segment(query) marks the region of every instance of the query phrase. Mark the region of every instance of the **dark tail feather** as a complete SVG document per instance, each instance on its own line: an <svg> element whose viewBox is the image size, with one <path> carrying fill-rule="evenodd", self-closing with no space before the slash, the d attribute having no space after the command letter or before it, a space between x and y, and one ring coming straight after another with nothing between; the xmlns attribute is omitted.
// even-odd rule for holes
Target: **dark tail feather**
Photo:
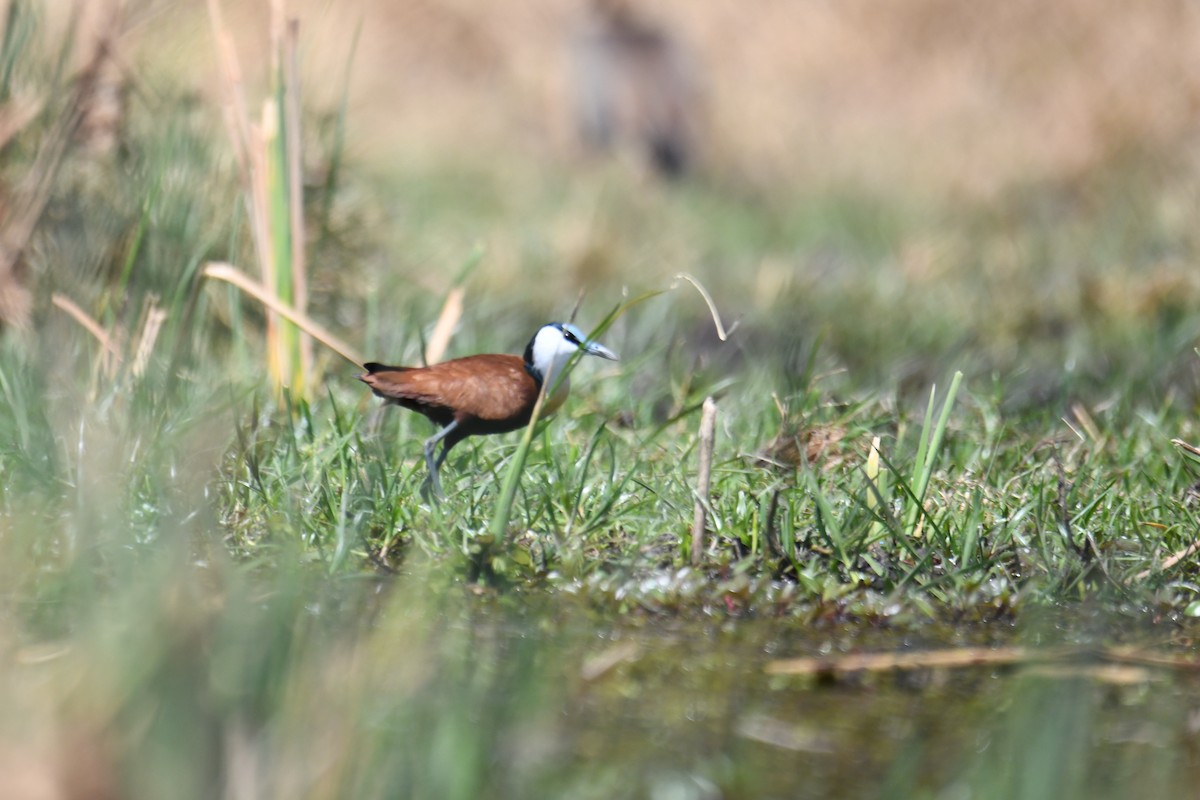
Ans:
<svg viewBox="0 0 1200 800"><path fill-rule="evenodd" d="M401 372L412 368L409 367L385 365L377 362L368 362L362 365L367 371L368 374L374 374L381 371L396 371Z"/></svg>
<svg viewBox="0 0 1200 800"><path fill-rule="evenodd" d="M392 372L401 373L413 369L410 367L385 365L377 362L369 362L362 365L368 372L358 376L358 379L368 384L375 392L381 396L387 396L381 394L374 376L379 373L386 372Z"/></svg>

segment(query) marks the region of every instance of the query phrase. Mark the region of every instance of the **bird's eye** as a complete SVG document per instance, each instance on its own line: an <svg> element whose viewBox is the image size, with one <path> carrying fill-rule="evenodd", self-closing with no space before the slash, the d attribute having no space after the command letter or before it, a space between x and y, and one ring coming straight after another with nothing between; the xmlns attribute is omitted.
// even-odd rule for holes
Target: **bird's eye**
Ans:
<svg viewBox="0 0 1200 800"><path fill-rule="evenodd" d="M569 329L564 327L562 330L563 334L567 341L575 344L579 344L580 342L577 336Z"/></svg>

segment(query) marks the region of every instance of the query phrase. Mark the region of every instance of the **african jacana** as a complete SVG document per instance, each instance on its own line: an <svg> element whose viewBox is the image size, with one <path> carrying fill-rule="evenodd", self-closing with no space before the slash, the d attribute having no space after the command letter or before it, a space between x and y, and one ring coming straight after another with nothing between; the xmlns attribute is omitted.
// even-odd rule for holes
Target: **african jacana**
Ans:
<svg viewBox="0 0 1200 800"><path fill-rule="evenodd" d="M429 473L426 484L431 484L436 497L442 497L438 471L453 446L468 436L509 432L527 425L543 385L554 392L544 400L542 414L551 413L563 403L569 390L569 378L561 373L576 352L616 361L618 356L597 342L589 341L580 329L569 323L553 322L541 327L529 342L523 357L503 354L482 354L460 358L424 367L402 367L371 363L364 364L367 373L359 377L377 395L392 403L422 414L442 428L424 443L424 453ZM433 452L440 441L443 448L435 461Z"/></svg>

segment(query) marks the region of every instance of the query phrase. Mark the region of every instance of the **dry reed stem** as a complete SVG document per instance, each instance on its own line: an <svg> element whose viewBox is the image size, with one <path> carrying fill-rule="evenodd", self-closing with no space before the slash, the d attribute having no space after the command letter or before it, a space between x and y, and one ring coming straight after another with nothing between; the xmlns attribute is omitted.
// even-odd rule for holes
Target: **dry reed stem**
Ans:
<svg viewBox="0 0 1200 800"><path fill-rule="evenodd" d="M288 182L288 197L291 233L292 301L294 306L302 310L307 308L308 298L306 254L306 234L304 220L302 160L302 117L300 105L298 50L299 22L295 19L288 19L282 43L283 49L283 61L282 74L285 88L284 105ZM307 377L312 372L312 352L311 341L303 332L299 332L299 354L302 373ZM283 17L283 4L280 0L278 13Z"/></svg>
<svg viewBox="0 0 1200 800"><path fill-rule="evenodd" d="M715 400L710 396L703 402L699 438L699 463L691 540L691 558L693 565L700 565L706 544L707 510L709 506L710 496L712 457L715 437L717 409Z"/></svg>
<svg viewBox="0 0 1200 800"><path fill-rule="evenodd" d="M1200 662L1195 657L1164 655L1139 649L1140 648L1125 646L1127 647L1114 647L1104 651L1103 655L1105 659L1112 662L1187 671L1200 671Z"/></svg>
<svg viewBox="0 0 1200 800"><path fill-rule="evenodd" d="M225 98L225 120L238 165L251 223L252 236L262 271L262 281L265 286L274 287L274 255L272 251L266 207L267 200L265 150L267 136L277 128L271 112L271 102L264 104L262 125L253 123L249 114L241 68L233 38L225 23L219 0L208 0L209 16L217 46Z"/></svg>
<svg viewBox="0 0 1200 800"><path fill-rule="evenodd" d="M427 344L424 356L426 365L434 364L441 360L447 349L455 327L461 318L463 310L463 302L465 291L462 287L453 287L448 294Z"/></svg>
<svg viewBox="0 0 1200 800"><path fill-rule="evenodd" d="M97 340L106 353L106 358L112 358L114 366L122 361L120 350L115 343L112 336L92 317L71 299L59 293L53 293L51 299L52 304L65 312L77 322Z"/></svg>
<svg viewBox="0 0 1200 800"><path fill-rule="evenodd" d="M168 316L167 312L159 307L151 300L145 316L134 357L132 371L134 376L140 376L144 372L164 322Z"/></svg>
<svg viewBox="0 0 1200 800"><path fill-rule="evenodd" d="M1200 542L1195 542L1185 548L1176 552L1163 561L1162 565L1156 569L1148 568L1140 572L1135 575L1135 580L1141 581L1146 579L1156 572L1160 573L1165 572L1173 567L1181 561L1195 554L1200 548Z"/></svg>
<svg viewBox="0 0 1200 800"><path fill-rule="evenodd" d="M770 661L764 670L770 675L823 675L862 672L891 672L927 669L959 669L975 667L1032 665L1057 674L1081 675L1111 682L1126 682L1130 673L1112 673L1109 679L1104 677L1103 665L1128 665L1190 671L1200 670L1200 661L1190 657L1166 656L1132 647L1116 647L1097 650L1078 647L1035 649L1019 647L984 648L969 647L962 648L912 652L853 653L840 656L803 657Z"/></svg>
<svg viewBox="0 0 1200 800"><path fill-rule="evenodd" d="M272 97L264 102L260 123L250 123L250 139L247 144L247 161L250 167L247 202L261 274L261 282L265 290L274 293L277 285L276 280L277 271L276 254L270 228L268 176L269 162L268 150L270 141L278 134L278 122ZM283 372L285 360L280 357L278 342L278 321L276 315L267 313L266 344L269 374L274 378L277 387L291 382Z"/></svg>
<svg viewBox="0 0 1200 800"><path fill-rule="evenodd" d="M1200 459L1200 449L1192 445L1181 439L1176 438L1171 440L1171 443L1191 455Z"/></svg>
<svg viewBox="0 0 1200 800"><path fill-rule="evenodd" d="M574 324L579 311L586 296L587 292L587 287L585 286L579 290L575 304L568 319L569 323Z"/></svg>
<svg viewBox="0 0 1200 800"><path fill-rule="evenodd" d="M854 653L840 656L805 657L772 661L766 667L766 673L776 675L809 675L858 672L885 672L937 668L963 668L981 666L998 666L1047 661L1057 661L1074 651L1060 649L1035 650L1019 647L993 648L968 648L911 652Z"/></svg>
<svg viewBox="0 0 1200 800"><path fill-rule="evenodd" d="M259 283L231 265L222 263L207 263L203 273L206 277L227 282L253 297L269 309L290 321L310 336L355 365L362 366L363 358L356 350L303 313L289 306L268 293Z"/></svg>
<svg viewBox="0 0 1200 800"><path fill-rule="evenodd" d="M1151 671L1143 667L1120 664L1035 664L1029 666L1025 674L1035 677L1054 679L1086 679L1094 682L1117 686L1127 686L1144 684L1155 678Z"/></svg>
<svg viewBox="0 0 1200 800"><path fill-rule="evenodd" d="M301 115L299 98L298 39L298 21L287 19L284 0L272 0L270 7L270 65L276 88L282 86L282 101L272 94L264 101L258 124L251 121L241 71L233 41L223 17L219 0L208 0L209 16L217 43L226 95L226 122L237 158L255 247L261 270L261 282L267 292L278 295L281 260L286 256L290 263L290 296L280 302L301 315L307 306L307 286L302 192ZM268 312L266 338L268 368L276 386L290 385L306 392L312 368L312 346L304 330L297 331L296 350L286 347L279 316ZM282 146L285 159L279 179L287 182L288 253L278 252L271 211L272 148Z"/></svg>
<svg viewBox="0 0 1200 800"><path fill-rule="evenodd" d="M250 140L250 122L245 100L242 75L233 39L224 21L219 0L208 0L209 17L217 47L225 98L223 117L227 126L244 187L250 186L248 152L248 144Z"/></svg>
<svg viewBox="0 0 1200 800"><path fill-rule="evenodd" d="M701 284L699 280L687 273L676 273L675 282L670 286L672 290L678 287L680 280L688 282L699 292L706 303L716 328L719 339L723 342L735 331L740 324L740 320L733 323L728 329L724 327L715 303L706 288Z"/></svg>

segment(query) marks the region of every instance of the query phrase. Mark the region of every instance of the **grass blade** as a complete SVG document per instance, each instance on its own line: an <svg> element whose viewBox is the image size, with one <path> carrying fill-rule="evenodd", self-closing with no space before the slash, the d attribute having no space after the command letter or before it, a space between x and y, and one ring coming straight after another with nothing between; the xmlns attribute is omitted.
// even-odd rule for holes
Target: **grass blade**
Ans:
<svg viewBox="0 0 1200 800"><path fill-rule="evenodd" d="M931 392L929 404L927 408L915 465L916 469L915 480L912 485L914 501L909 507L905 517L905 532L909 537L919 537L918 521L921 507L933 473L953 405L964 375L960 371L955 373L943 405L935 428L931 428L936 391L936 386Z"/></svg>
<svg viewBox="0 0 1200 800"><path fill-rule="evenodd" d="M556 388L558 383L569 373L581 354L577 351L558 377L555 387L547 387L544 383L534 408L529 423L526 427L507 471L502 485L500 497L489 526L489 532L498 542L507 530L517 489L540 416L545 398ZM654 291L639 295L615 307L589 335L589 339L598 338L617 319L631 308L661 293Z"/></svg>

